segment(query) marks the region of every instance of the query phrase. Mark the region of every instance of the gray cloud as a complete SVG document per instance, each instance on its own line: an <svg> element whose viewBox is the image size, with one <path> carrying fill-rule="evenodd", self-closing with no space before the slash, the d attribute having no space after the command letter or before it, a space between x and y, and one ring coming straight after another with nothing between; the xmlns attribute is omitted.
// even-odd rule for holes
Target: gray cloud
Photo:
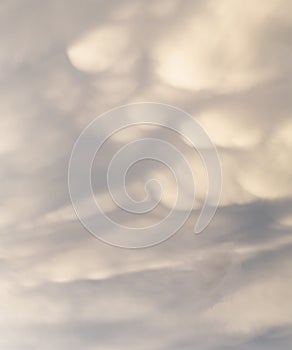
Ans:
<svg viewBox="0 0 292 350"><path fill-rule="evenodd" d="M164 1L149 2L77 1L28 2L6 1L1 4L0 104L1 116L0 157L1 161L0 272L1 281L0 330L0 347L4 349L157 349L203 349L210 350L233 349L288 349L291 343L291 182L291 10L289 1L254 2L243 7L239 1ZM162 102L183 108L199 120L217 145L222 159L224 183L221 205L215 218L203 235L193 236L193 227L204 193L200 186L205 180L201 166L181 140L174 141L191 160L198 179L198 205L186 225L172 239L151 249L128 251L107 246L90 236L78 222L71 207L67 186L67 167L72 147L81 130L100 113L121 104L142 100ZM96 166L106 165L106 157L135 135L116 135ZM114 215L120 213L106 202L105 183L97 181L95 188L97 195ZM130 188L139 195L150 170L144 169L140 181L129 181ZM172 140L174 136L159 130L148 130L140 128L139 135L154 135ZM169 194L156 216L163 216L171 198Z"/></svg>

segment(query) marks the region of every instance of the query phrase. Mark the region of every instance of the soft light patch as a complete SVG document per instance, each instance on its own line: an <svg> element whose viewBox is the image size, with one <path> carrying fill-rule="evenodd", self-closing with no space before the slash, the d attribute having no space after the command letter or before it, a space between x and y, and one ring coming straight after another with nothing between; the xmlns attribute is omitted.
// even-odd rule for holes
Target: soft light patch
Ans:
<svg viewBox="0 0 292 350"><path fill-rule="evenodd" d="M191 18L185 22L180 21L177 26L173 26L156 46L154 53L158 75L164 82L178 88L195 90L206 89L220 89L220 91L227 91L231 89L246 89L274 75L270 67L264 62L257 62L258 35L263 29L263 25L270 14L272 14L277 1L264 2L258 1L240 6L235 2L230 0L224 1L210 1Z"/></svg>
<svg viewBox="0 0 292 350"><path fill-rule="evenodd" d="M219 147L238 148L243 148L254 147L260 142L261 136L261 130L255 123L248 119L243 115L236 111L224 110L217 109L219 110L215 110L205 111L199 119L202 125L205 129L213 142Z"/></svg>
<svg viewBox="0 0 292 350"><path fill-rule="evenodd" d="M123 72L127 72L135 60L135 54L129 49L130 43L130 32L126 26L118 26L108 25L94 30L85 35L71 45L67 51L69 58L74 67L82 71L95 73L109 70L122 73Z"/></svg>

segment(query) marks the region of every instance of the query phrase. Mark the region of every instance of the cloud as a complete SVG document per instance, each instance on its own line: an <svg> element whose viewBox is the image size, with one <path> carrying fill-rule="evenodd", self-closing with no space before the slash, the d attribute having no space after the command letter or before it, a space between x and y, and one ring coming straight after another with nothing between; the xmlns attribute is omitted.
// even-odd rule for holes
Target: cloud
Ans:
<svg viewBox="0 0 292 350"><path fill-rule="evenodd" d="M72 63L76 68L86 72L98 72L110 69L116 72L122 72L126 73L133 64L136 57L134 52L129 53L129 46L131 38L131 33L127 27L115 25L107 25L107 26L99 28L89 33L68 48L68 55Z"/></svg>
<svg viewBox="0 0 292 350"><path fill-rule="evenodd" d="M287 349L291 341L291 178L292 172L291 161L291 4L285 0L247 3L236 1L142 1L74 1L43 2L6 2L1 5L0 86L1 135L0 140L1 179L0 254L1 299L0 312L0 347L4 349L128 349L187 350L196 348L205 350L246 349ZM193 230L206 190L205 172L199 158L185 141L159 128L140 128L116 134L95 164L96 177L93 183L95 193L109 215L115 215L129 225L159 219L171 207L176 189L166 169L144 166L129 174L128 191L139 199L143 194L145 182L151 177L161 176L166 188L161 207L145 221L122 216L110 200L101 174L109 156L125 143L136 137L153 136L170 141L186 155L195 174L197 201L189 221L173 238L151 249L131 251L110 247L93 238L79 223L72 209L67 187L67 168L71 150L82 129L99 114L116 106L138 100L163 102L183 108L199 120L218 148L222 162L224 182L221 204L213 221L202 235L194 236ZM182 188L187 202L190 194L188 188Z"/></svg>
<svg viewBox="0 0 292 350"><path fill-rule="evenodd" d="M195 9L194 13L187 18L182 18L163 35L154 52L154 58L157 63L157 72L160 78L174 87L193 90L210 89L218 89L225 92L235 90L247 89L259 83L276 77L275 68L263 60L259 63L258 51L259 43L269 21L274 16L286 16L278 5L278 0L272 1L267 4L263 5L261 1L256 1L241 8L236 1L224 0L219 3L215 1L209 1Z"/></svg>

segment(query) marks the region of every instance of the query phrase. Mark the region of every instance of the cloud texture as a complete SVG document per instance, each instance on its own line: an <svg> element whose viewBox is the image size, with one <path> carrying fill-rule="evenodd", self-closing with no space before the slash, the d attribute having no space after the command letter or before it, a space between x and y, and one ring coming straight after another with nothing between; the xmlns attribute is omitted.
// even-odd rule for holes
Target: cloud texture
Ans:
<svg viewBox="0 0 292 350"><path fill-rule="evenodd" d="M162 0L156 1L20 1L2 1L0 8L0 80L0 104L1 118L0 141L1 176L0 255L0 348L7 350L25 349L158 350L289 349L292 345L291 261L292 245L292 168L291 164L292 140L291 103L292 61L292 2L285 0L243 2L239 0L205 1ZM173 141L190 160L197 182L197 201L189 221L172 239L151 249L130 251L107 246L87 233L77 220L70 203L67 185L67 168L71 149L81 130L100 113L119 105L137 101L155 101L177 106L192 114L204 127L218 148L222 162L224 182L221 204L214 220L202 235L193 236L193 227L205 194L206 178L200 159L186 143L165 130L141 127L115 135L94 164L97 174L110 156L126 141L143 136L156 136ZM163 180L167 190L157 211L144 220L154 221L165 215L173 200L173 181L165 169L146 166L129 175L129 192L141 199L144 184L154 170ZM120 215L110 201L104 181L98 175L94 185L95 193L108 213ZM120 220L136 224L137 218L120 216ZM188 188L184 192L187 200Z"/></svg>

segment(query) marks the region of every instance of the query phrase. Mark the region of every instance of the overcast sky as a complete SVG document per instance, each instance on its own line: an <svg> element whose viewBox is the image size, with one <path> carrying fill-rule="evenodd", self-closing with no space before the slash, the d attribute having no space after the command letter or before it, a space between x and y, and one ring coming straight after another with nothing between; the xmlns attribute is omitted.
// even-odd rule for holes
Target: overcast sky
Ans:
<svg viewBox="0 0 292 350"><path fill-rule="evenodd" d="M0 348L4 350L100 350L265 350L286 350L292 348L292 181L292 118L292 2L288 0L251 1L229 0L151 0L125 1L63 0L39 1L2 0L0 6L0 107L1 117L0 140L1 180L0 199ZM120 105L141 101L154 101L182 108L202 124L217 147L222 162L223 188L220 205L213 221L201 235L194 235L193 230L204 196L204 173L197 157L185 142L162 130L139 128L116 134L95 163L94 192L108 214L120 216L108 198L107 189L99 174L111 152L137 137L154 136L171 140L188 157L197 176L198 197L190 218L179 232L166 242L151 248L134 250L120 249L103 243L88 233L77 219L70 201L67 183L68 162L74 143L84 127L101 113ZM170 206L175 190L163 167L148 167L129 174L129 191L139 199L149 175L158 174L166 181L167 191L154 219L160 218ZM138 218L121 218L131 225Z"/></svg>

